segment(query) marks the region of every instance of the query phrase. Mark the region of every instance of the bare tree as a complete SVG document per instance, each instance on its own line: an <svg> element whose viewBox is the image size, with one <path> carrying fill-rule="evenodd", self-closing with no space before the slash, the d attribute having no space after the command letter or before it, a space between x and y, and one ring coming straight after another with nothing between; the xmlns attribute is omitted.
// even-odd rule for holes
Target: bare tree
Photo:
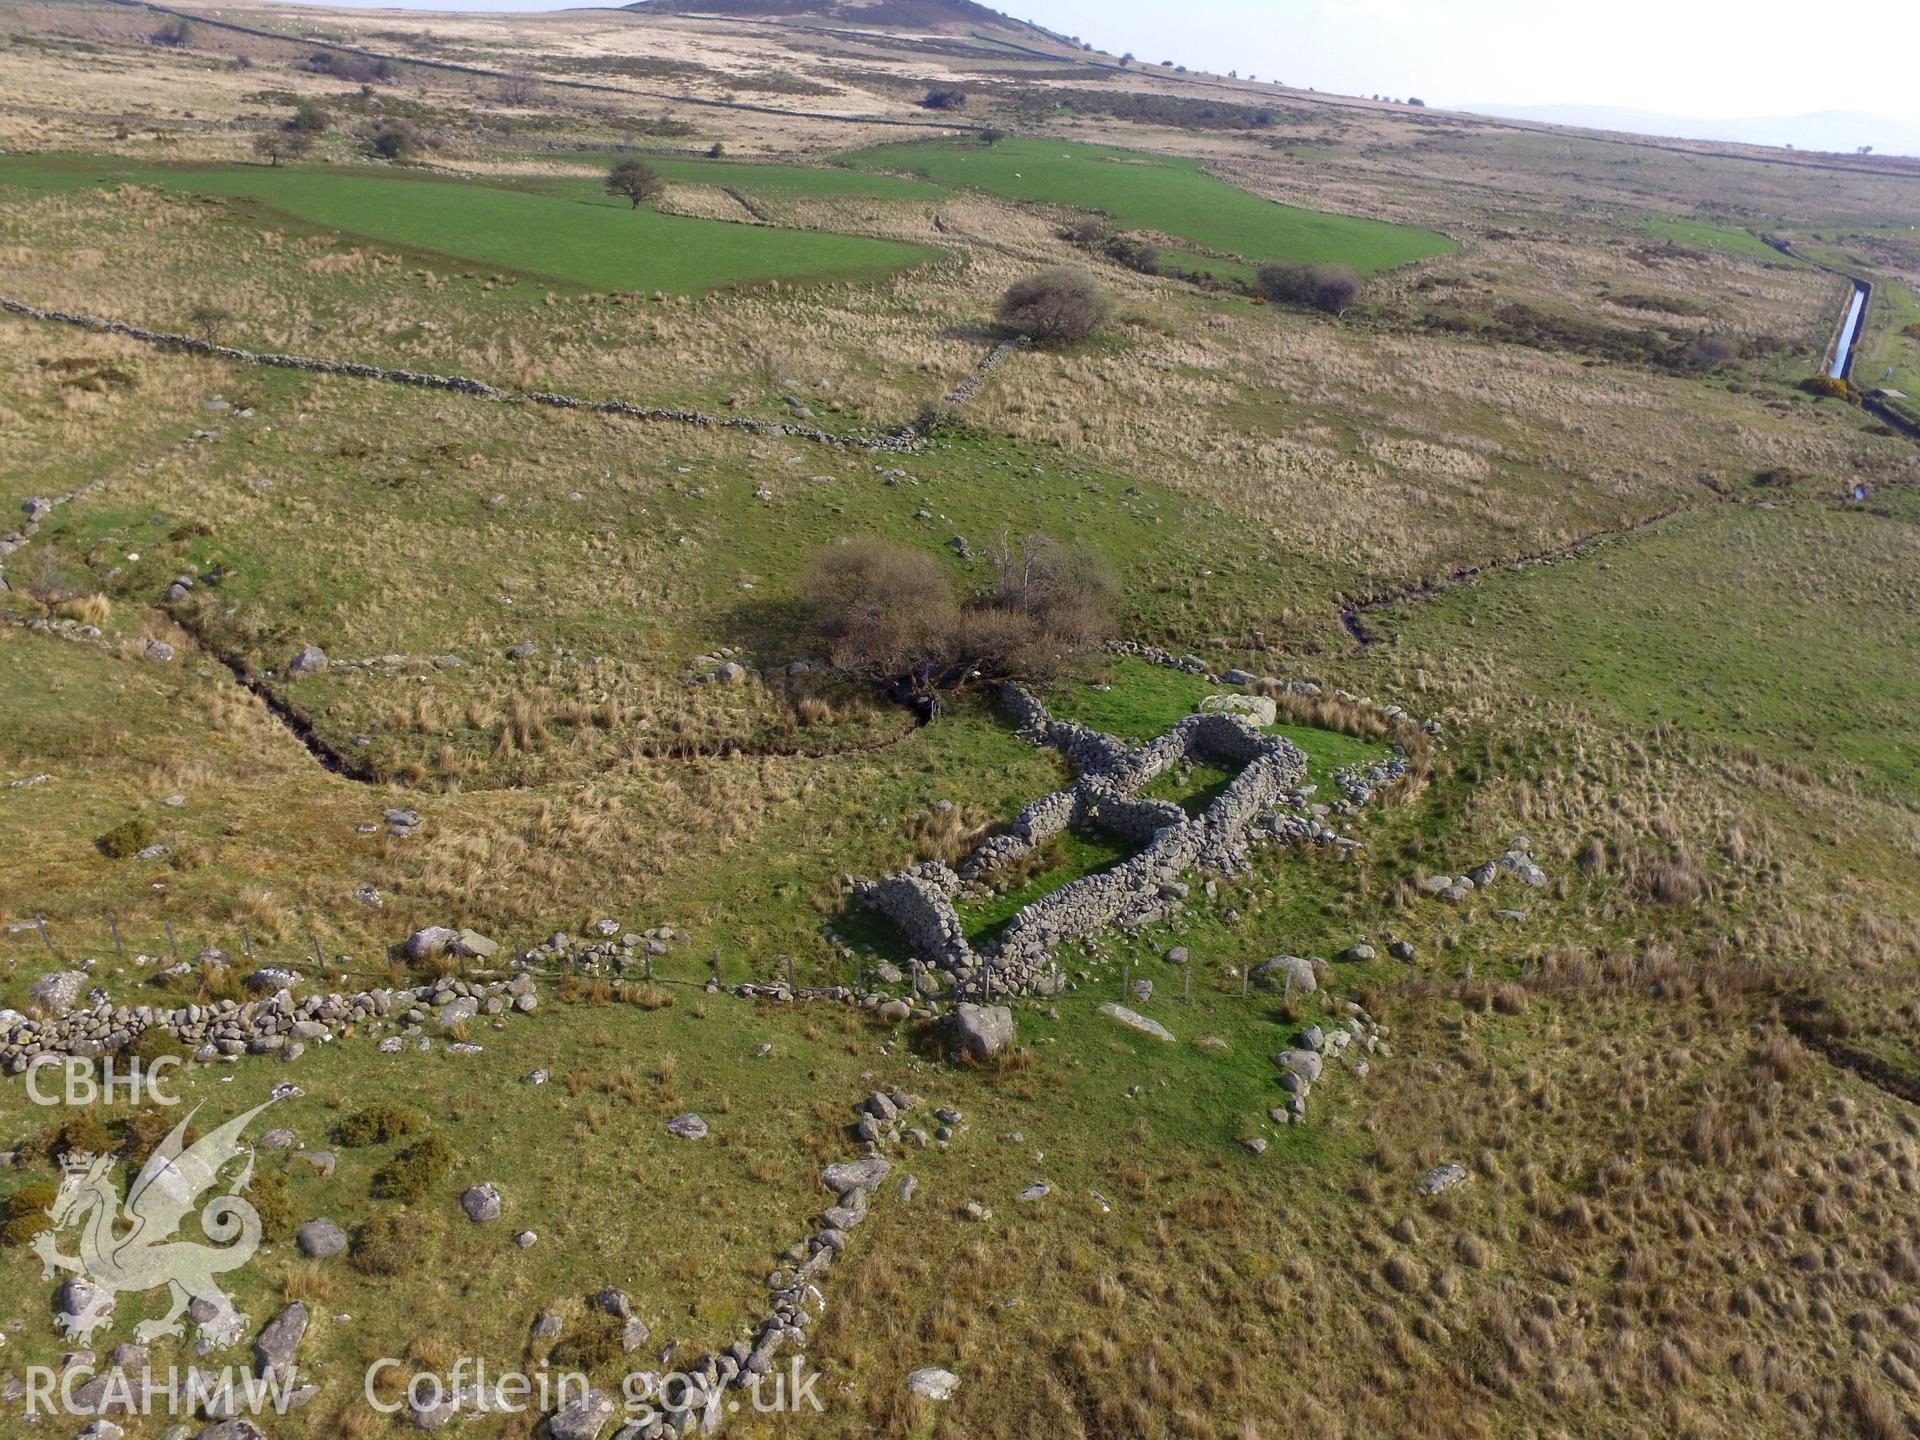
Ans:
<svg viewBox="0 0 1920 1440"><path fill-rule="evenodd" d="M1065 344L1087 339L1103 327L1111 317L1112 304L1093 277L1081 271L1055 267L1018 282L1007 290L996 307L999 320L1008 328L1041 344Z"/></svg>
<svg viewBox="0 0 1920 1440"><path fill-rule="evenodd" d="M838 670L895 686L896 691L924 701L941 688L1000 678L1051 679L1110 635L1120 590L1102 557L1038 533L1016 543L1004 535L990 557L994 575L988 588L958 603L944 565L929 553L869 537L845 542L815 556L802 581L802 594L832 663Z"/></svg>
<svg viewBox="0 0 1920 1440"><path fill-rule="evenodd" d="M993 608L1028 623L1029 639L1021 648L1019 669L1029 674L1050 674L1111 637L1121 589L1105 557L1085 546L1064 544L1044 533L1031 534L1016 544L1004 531L989 552L996 579L987 603Z"/></svg>
<svg viewBox="0 0 1920 1440"><path fill-rule="evenodd" d="M539 85L537 79L530 75L517 73L504 76L497 87L497 97L501 103L518 107L530 106L539 96Z"/></svg>
<svg viewBox="0 0 1920 1440"><path fill-rule="evenodd" d="M638 160L625 160L613 167L606 176L605 189L608 194L629 199L633 208L638 209L644 202L654 199L663 192L665 183L659 171L648 163Z"/></svg>
<svg viewBox="0 0 1920 1440"><path fill-rule="evenodd" d="M305 156L311 149L312 139L307 133L297 130L278 130L265 132L255 138L253 148L255 153L269 162L270 166L278 167L284 160L296 160Z"/></svg>
<svg viewBox="0 0 1920 1440"><path fill-rule="evenodd" d="M232 312L210 301L203 301L196 304L188 311L187 318L189 324L201 333L202 338L210 345L218 343L220 333L233 318Z"/></svg>
<svg viewBox="0 0 1920 1440"><path fill-rule="evenodd" d="M8 567L8 581L10 586L43 608L47 619L52 620L61 606L82 598L93 590L91 576L42 539L26 548L25 554Z"/></svg>

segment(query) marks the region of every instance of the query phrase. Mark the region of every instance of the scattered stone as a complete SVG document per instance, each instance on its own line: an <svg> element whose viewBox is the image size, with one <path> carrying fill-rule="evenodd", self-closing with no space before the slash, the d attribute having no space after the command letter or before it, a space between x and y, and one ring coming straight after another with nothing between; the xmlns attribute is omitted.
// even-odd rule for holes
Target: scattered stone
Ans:
<svg viewBox="0 0 1920 1440"><path fill-rule="evenodd" d="M935 1402L948 1400L958 1391L960 1379L950 1371L934 1367L913 1370L907 1377L906 1386L910 1393Z"/></svg>
<svg viewBox="0 0 1920 1440"><path fill-rule="evenodd" d="M1448 1162L1430 1169L1415 1183L1416 1192L1424 1196L1437 1195L1462 1183L1469 1179L1469 1172L1458 1163Z"/></svg>

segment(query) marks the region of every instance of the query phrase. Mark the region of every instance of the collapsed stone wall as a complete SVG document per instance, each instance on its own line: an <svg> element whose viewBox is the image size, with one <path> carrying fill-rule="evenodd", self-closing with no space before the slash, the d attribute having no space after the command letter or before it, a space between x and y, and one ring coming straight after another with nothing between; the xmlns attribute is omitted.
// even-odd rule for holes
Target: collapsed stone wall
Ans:
<svg viewBox="0 0 1920 1440"><path fill-rule="evenodd" d="M436 1018L444 1029L478 1017L531 1012L538 1007L534 979L526 974L508 981L484 982L448 979L416 987L380 988L351 994L307 995L296 998L285 987L262 999L243 1002L230 1000L176 1007L116 1006L104 997L41 1019L0 1009L0 1071L23 1074L37 1057L68 1055L97 1058L120 1052L150 1030L160 1029L203 1060L249 1053L297 1057L307 1044L335 1038L344 1030L387 1020L419 1025Z"/></svg>
<svg viewBox="0 0 1920 1440"><path fill-rule="evenodd" d="M1011 682L1001 692L1002 703L1025 739L1059 749L1079 776L1072 787L1040 797L1024 808L1006 833L989 837L954 870L936 861L856 886L856 896L895 921L913 952L942 973L957 994L1051 992L1061 983L1049 956L1059 945L1114 927L1139 923L1161 912L1164 890L1195 864L1228 871L1242 864L1259 821L1305 778L1305 756L1285 738L1266 736L1239 717L1219 713L1191 715L1142 746L1130 748L1114 736L1051 717L1036 696ZM980 880L1075 824L1094 825L1140 848L1139 852L1107 870L1079 878L1018 911L995 942L976 954L967 943L954 902L963 880ZM1138 795L1137 791L1176 766L1204 760L1239 772L1201 816L1191 817L1179 805Z"/></svg>

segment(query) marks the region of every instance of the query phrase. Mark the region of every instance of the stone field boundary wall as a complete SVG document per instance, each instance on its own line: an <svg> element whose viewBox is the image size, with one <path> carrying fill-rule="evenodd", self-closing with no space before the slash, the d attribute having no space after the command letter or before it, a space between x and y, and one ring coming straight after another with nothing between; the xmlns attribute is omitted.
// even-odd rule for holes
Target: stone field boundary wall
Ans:
<svg viewBox="0 0 1920 1440"><path fill-rule="evenodd" d="M1055 992L1062 982L1050 952L1063 944L1118 926L1144 923L1162 912L1162 888L1196 865L1227 872L1243 864L1258 821L1305 781L1306 757L1288 739L1264 735L1240 717L1217 713L1192 714L1140 748L1080 724L1054 719L1033 693L1009 681L999 699L1025 740L1059 750L1079 776L1071 787L1037 798L1022 809L1007 832L988 838L955 869L935 860L906 868L880 880L857 882L855 896L896 923L915 957L941 973L958 996ZM1073 881L1017 912L995 943L976 951L968 944L955 902L964 882L986 877L1074 825L1093 825L1144 848L1123 863ZM1165 772L1198 760L1239 771L1223 793L1197 818L1171 802L1143 798L1136 793Z"/></svg>

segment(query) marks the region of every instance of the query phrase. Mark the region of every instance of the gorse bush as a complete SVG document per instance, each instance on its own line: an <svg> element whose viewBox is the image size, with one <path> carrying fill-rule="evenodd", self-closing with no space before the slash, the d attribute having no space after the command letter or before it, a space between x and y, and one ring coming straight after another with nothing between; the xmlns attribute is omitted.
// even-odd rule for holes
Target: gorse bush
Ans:
<svg viewBox="0 0 1920 1440"><path fill-rule="evenodd" d="M154 843L156 831L153 822L143 817L134 817L109 830L96 838L95 847L105 857L111 859L123 859L131 857Z"/></svg>
<svg viewBox="0 0 1920 1440"><path fill-rule="evenodd" d="M259 1219L262 1236L269 1240L284 1240L292 1237L296 1227L296 1215L288 1179L282 1172L255 1173L244 1197L254 1207Z"/></svg>
<svg viewBox="0 0 1920 1440"><path fill-rule="evenodd" d="M442 1182L457 1162L458 1157L444 1137L434 1132L406 1149L373 1176L372 1192L377 1198L394 1199L412 1203L424 1198L432 1189Z"/></svg>
<svg viewBox="0 0 1920 1440"><path fill-rule="evenodd" d="M56 1187L51 1182L33 1182L15 1193L6 1201L4 1222L0 1222L0 1247L24 1247L37 1235L50 1228L51 1222L47 1213L57 1197Z"/></svg>
<svg viewBox="0 0 1920 1440"><path fill-rule="evenodd" d="M386 1102L378 1102L354 1113L337 1123L333 1132L335 1140L343 1146L356 1147L388 1143L413 1133L420 1125L420 1118L414 1111Z"/></svg>
<svg viewBox="0 0 1920 1440"><path fill-rule="evenodd" d="M349 1259L354 1268L373 1276L392 1277L407 1273L419 1265L428 1229L419 1217L396 1211L382 1211L374 1215L357 1229Z"/></svg>

